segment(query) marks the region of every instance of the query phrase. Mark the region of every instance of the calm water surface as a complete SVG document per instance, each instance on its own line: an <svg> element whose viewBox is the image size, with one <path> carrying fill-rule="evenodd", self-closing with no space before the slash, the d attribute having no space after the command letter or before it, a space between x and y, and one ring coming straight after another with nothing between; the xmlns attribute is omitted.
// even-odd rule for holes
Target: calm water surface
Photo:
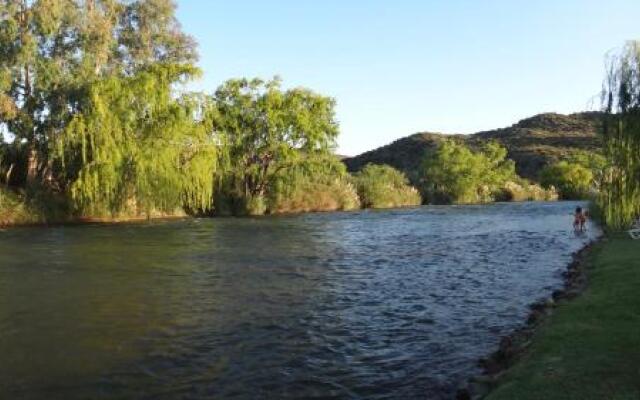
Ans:
<svg viewBox="0 0 640 400"><path fill-rule="evenodd" d="M516 203L485 206L432 207L390 211L301 215L276 218L193 220L137 225L10 229L0 232L0 398L44 398L51 399L118 398L179 399L202 398L258 399L263 398L450 398L456 387L477 370L476 359L495 349L500 337L521 325L531 303L562 285L561 273L574 253L596 234L593 228L584 237L576 237L571 228L574 203Z"/></svg>

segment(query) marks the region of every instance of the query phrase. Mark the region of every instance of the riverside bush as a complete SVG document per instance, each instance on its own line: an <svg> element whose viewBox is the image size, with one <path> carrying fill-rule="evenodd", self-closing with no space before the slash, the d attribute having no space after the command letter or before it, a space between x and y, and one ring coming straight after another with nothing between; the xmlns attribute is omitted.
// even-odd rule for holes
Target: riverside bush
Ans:
<svg viewBox="0 0 640 400"><path fill-rule="evenodd" d="M401 172L388 165L367 164L362 170L355 174L353 179L363 208L387 208L419 205L422 201L420 194L415 188L409 185L407 177Z"/></svg>
<svg viewBox="0 0 640 400"><path fill-rule="evenodd" d="M509 195L512 199L525 197L529 199L529 187L516 187L515 183L524 181L515 173L515 162L506 158L507 150L496 142L490 142L477 151L473 151L463 143L453 140L444 140L433 150L428 151L424 158L420 172L421 189L423 196L428 203L453 203L457 204L472 203L484 203L504 199Z"/></svg>
<svg viewBox="0 0 640 400"><path fill-rule="evenodd" d="M267 212L273 214L298 212L321 211L350 210L360 208L360 201L354 185L351 183L345 167L335 156L308 158L292 167L281 170L274 177L270 186L271 190L267 198Z"/></svg>
<svg viewBox="0 0 640 400"><path fill-rule="evenodd" d="M591 190L594 178L593 172L588 168L579 164L561 161L557 163L546 167L540 173L541 186L547 188L555 187L563 199L583 199L588 198Z"/></svg>
<svg viewBox="0 0 640 400"><path fill-rule="evenodd" d="M555 188L551 187L546 189L538 185L530 183L524 180L520 182L507 181L501 189L495 200L500 201L553 201L558 200L559 196Z"/></svg>
<svg viewBox="0 0 640 400"><path fill-rule="evenodd" d="M19 224L32 224L41 223L53 220L58 221L63 221L67 216L66 202L58 197L54 199L51 195L36 188L31 190L32 194L28 196L21 192L17 192L11 189L0 187L0 226L14 225Z"/></svg>

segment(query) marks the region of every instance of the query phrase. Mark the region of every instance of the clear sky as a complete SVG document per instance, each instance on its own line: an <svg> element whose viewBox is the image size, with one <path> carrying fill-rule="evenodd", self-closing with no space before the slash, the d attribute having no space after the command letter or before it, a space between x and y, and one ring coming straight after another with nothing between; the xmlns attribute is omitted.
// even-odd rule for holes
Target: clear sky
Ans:
<svg viewBox="0 0 640 400"><path fill-rule="evenodd" d="M200 63L205 75L195 88L212 92L224 80L234 77L282 77L286 86L304 86L337 99L337 116L341 126L339 154L354 155L419 131L466 133L512 125L520 119L542 112L569 113L597 107L606 53L621 46L625 40L640 38L640 0L394 0L379 1L373 0L177 0L179 17L185 31L194 36L199 43Z"/></svg>

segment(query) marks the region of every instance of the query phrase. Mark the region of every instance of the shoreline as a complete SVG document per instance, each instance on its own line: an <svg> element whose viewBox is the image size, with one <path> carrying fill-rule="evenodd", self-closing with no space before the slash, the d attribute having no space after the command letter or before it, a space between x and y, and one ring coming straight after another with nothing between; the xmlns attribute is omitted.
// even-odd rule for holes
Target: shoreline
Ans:
<svg viewBox="0 0 640 400"><path fill-rule="evenodd" d="M583 202L587 200L528 200L526 201L500 201L485 203L443 204L432 204L410 205L390 207L373 207L349 209L329 209L307 210L280 212L257 215L207 215L201 216L188 214L185 212L174 214L163 214L150 216L118 217L108 217L86 216L75 217L71 216L64 219L45 221L8 222L0 220L0 230L16 228L35 227L47 228L59 226L104 225L114 225L132 223L132 224L150 222L148 221L176 220L198 218L226 218L230 217L237 218L285 217L295 216L297 215L318 213L323 214L351 212L402 210L425 207L460 206L489 206L494 205L520 203L524 204L529 203Z"/></svg>
<svg viewBox="0 0 640 400"><path fill-rule="evenodd" d="M523 326L501 338L497 349L477 361L483 372L468 379L466 384L455 393L455 400L477 400L485 398L500 385L500 380L506 372L519 362L521 358L528 350L530 345L540 326L553 312L560 302L567 302L573 300L583 292L587 286L586 266L587 260L594 247L602 241L605 236L602 234L572 254L572 260L562 273L563 281L563 287L552 292L551 296L534 302L529 305L529 311Z"/></svg>
<svg viewBox="0 0 640 400"><path fill-rule="evenodd" d="M154 221L170 221L194 218L188 215L165 215L161 216L156 216L148 217L144 216L132 217L84 217L70 218L65 220L38 222L21 222L5 224L0 222L0 230L19 228L48 228L62 226L102 225L112 225L139 224Z"/></svg>

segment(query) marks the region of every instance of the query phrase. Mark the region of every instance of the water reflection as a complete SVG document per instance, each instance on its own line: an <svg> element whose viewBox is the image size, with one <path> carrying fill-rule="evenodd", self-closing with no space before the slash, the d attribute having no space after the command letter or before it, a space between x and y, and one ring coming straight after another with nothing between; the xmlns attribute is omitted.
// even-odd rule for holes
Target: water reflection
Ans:
<svg viewBox="0 0 640 400"><path fill-rule="evenodd" d="M0 234L0 397L30 398L295 398L316 396L342 398L449 398L453 387L475 370L474 361L495 346L499 336L521 324L529 303L561 284L560 274L571 254L596 233L576 238L571 229L571 212L576 203L534 203L460 207L436 207L395 211L305 215L279 218L199 220L124 226L95 226L8 230Z"/></svg>

